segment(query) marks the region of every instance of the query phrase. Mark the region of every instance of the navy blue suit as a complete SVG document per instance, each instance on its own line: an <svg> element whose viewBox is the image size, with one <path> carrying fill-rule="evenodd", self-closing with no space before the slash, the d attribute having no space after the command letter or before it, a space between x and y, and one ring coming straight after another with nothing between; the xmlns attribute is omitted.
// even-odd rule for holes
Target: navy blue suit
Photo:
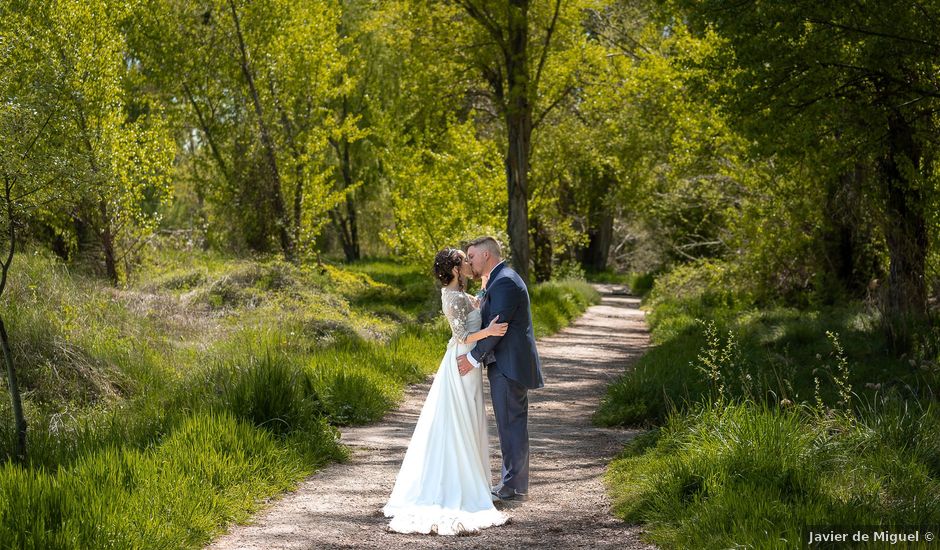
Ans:
<svg viewBox="0 0 940 550"><path fill-rule="evenodd" d="M500 264L491 272L481 306L482 326L488 326L492 319L498 317L498 322L508 322L507 332L502 336L491 336L479 341L470 354L480 363L486 365L491 392L491 398L498 430L503 461L502 484L520 493L528 492L529 454L529 442L527 424L527 390L544 386L534 335L530 301L526 285L516 272L504 264Z"/></svg>

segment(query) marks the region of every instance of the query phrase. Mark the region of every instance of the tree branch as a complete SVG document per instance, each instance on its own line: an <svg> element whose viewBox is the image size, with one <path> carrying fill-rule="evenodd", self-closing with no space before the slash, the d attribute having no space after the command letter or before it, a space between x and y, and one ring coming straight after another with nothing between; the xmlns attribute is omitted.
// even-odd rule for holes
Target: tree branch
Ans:
<svg viewBox="0 0 940 550"><path fill-rule="evenodd" d="M13 209L13 202L11 199L11 190L13 184L8 175L4 177L5 198L8 222L9 226L9 249L7 257L5 261L0 261L0 267L2 267L2 274L0 274L0 295L2 295L7 281L8 271L12 261L15 249L15 221Z"/></svg>
<svg viewBox="0 0 940 550"><path fill-rule="evenodd" d="M930 46L940 51L940 43L915 38L900 36L873 30L854 27L830 21L826 21L809 18L805 20L811 23L836 28L847 31L870 36L874 36L911 43Z"/></svg>
<svg viewBox="0 0 940 550"><path fill-rule="evenodd" d="M202 130L206 137L213 155L225 180L231 182L232 178L225 162L209 128L208 123L193 94L187 82L185 80L182 84L184 93L195 112ZM210 104L210 112L214 110Z"/></svg>
<svg viewBox="0 0 940 550"><path fill-rule="evenodd" d="M544 111L541 112L531 127L534 129L540 126L545 117L571 93L575 89L574 86L568 86Z"/></svg>
<svg viewBox="0 0 940 550"><path fill-rule="evenodd" d="M52 109L43 124L27 147L24 151L21 157L22 160L26 160L32 148L38 140L44 130L53 116L55 111Z"/></svg>
<svg viewBox="0 0 940 550"><path fill-rule="evenodd" d="M13 202L15 203L40 191L49 187L59 176L59 174L56 174L49 179L45 184L41 184L13 198Z"/></svg>
<svg viewBox="0 0 940 550"><path fill-rule="evenodd" d="M551 22L547 30L539 62L533 83L532 89L536 92L539 88L539 84L543 69L546 62L552 36L556 26L560 11L561 0L556 0L554 12Z"/></svg>
<svg viewBox="0 0 940 550"><path fill-rule="evenodd" d="M491 16L474 4L469 0L455 0L456 4L464 9L467 14L483 26L487 30L497 43L501 49L505 52L507 51L502 29L494 20Z"/></svg>

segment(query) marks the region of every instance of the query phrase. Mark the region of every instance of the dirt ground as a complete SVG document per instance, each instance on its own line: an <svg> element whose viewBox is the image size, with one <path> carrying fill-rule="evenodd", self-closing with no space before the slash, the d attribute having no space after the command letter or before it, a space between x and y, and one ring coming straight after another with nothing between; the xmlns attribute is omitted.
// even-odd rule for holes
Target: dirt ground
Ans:
<svg viewBox="0 0 940 550"><path fill-rule="evenodd" d="M511 518L511 523L468 536L406 535L388 532L381 509L388 498L430 383L410 387L400 408L375 425L342 429L342 442L351 448L352 456L347 463L331 465L302 482L296 491L272 502L247 525L236 525L210 545L209 549L262 549L381 548L386 550L420 548L484 548L505 547L638 549L655 547L640 541L641 527L627 525L610 515L610 504L602 479L607 464L637 431L593 427L591 418L607 386L650 345L643 312L638 309L640 299L626 295L621 287L596 285L603 296L602 304L591 307L582 317L555 335L538 341L546 387L530 392L530 491L528 501L497 503ZM487 386L485 390L490 426L492 472L497 476L500 470L499 449Z"/></svg>

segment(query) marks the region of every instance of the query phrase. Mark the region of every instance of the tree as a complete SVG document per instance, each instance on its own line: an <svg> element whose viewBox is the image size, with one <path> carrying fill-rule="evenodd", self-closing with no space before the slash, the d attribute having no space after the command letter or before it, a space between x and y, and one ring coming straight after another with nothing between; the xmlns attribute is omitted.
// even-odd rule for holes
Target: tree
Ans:
<svg viewBox="0 0 940 550"><path fill-rule="evenodd" d="M55 129L69 167L68 176L82 191L75 196L73 216L94 231L102 250L107 275L114 285L120 281L119 266L154 229L159 220L156 206L170 198L168 171L174 152L172 142L155 105L144 105L131 113L129 93L124 84L136 67L126 56L126 45L119 23L128 14L123 4L104 0L93 2L60 0L34 5L28 23L47 49L42 51L56 80L53 94L49 99L56 113Z"/></svg>
<svg viewBox="0 0 940 550"><path fill-rule="evenodd" d="M850 9L834 4L794 4L754 1L729 5L715 1L677 3L698 34L713 32L728 45L703 61L714 73L731 74L717 93L726 109L735 115L736 126L763 148L794 159L816 151L817 171L830 181L852 181L851 174L870 173L875 185L861 187L868 205L881 215L890 264L884 302L888 318L901 319L926 315L925 264L928 246L927 216L936 195L937 110L940 105L940 89L936 81L940 44L936 37L940 6L930 2L899 3L870 0L854 3Z"/></svg>
<svg viewBox="0 0 940 550"><path fill-rule="evenodd" d="M185 151L192 151L189 161L207 157L215 167L215 176L199 182L215 209L217 219L221 217L255 249L266 250L271 236L286 258L294 258L299 250L312 248L314 240L328 220L328 212L345 199L345 189L334 190L330 182L333 170L326 158L330 139L358 140L358 131L352 121L337 122L330 108L337 98L348 92L350 84L342 79L347 59L340 50L345 42L337 34L340 12L337 2L327 1L297 3L280 0L253 2L218 0L200 6L178 0L151 0L134 26L134 50L163 93L166 103L176 104L186 127L196 130L177 135Z"/></svg>
<svg viewBox="0 0 940 550"><path fill-rule="evenodd" d="M505 159L508 205L507 229L514 266L525 281L530 275L529 219L530 171L533 132L548 114L576 89L581 51L576 42L583 36L580 6L577 2L513 0L507 2L490 0L455 0L445 4L456 6L475 25L468 31L449 33L445 39L456 45L453 55L467 67L477 71L487 87L470 91L489 101L503 122L506 138ZM467 19L455 17L456 24L463 24Z"/></svg>
<svg viewBox="0 0 940 550"><path fill-rule="evenodd" d="M376 22L381 16L381 11L375 8L371 2L350 1L343 4L339 25L340 49L348 60L343 73L336 75L337 83L343 90L334 101L333 112L338 125L349 131L339 132L329 138L337 186L345 194L345 200L329 211L333 227L338 235L347 261L359 260L361 253L359 211L361 203L357 202L357 195L366 196L360 189L369 180L372 188L377 181L376 155L370 135L372 131L371 110L382 107L374 97L381 96L386 83L381 80L389 59Z"/></svg>
<svg viewBox="0 0 940 550"><path fill-rule="evenodd" d="M339 236L345 252L353 224L349 212L356 212L355 220L394 252L424 262L442 246L454 246L473 232L498 232L505 217L504 175L498 151L469 104L464 91L472 85L469 73L441 44L441 27L450 23L434 4L399 0L374 6L369 3L346 3L345 24L355 56L349 67L353 88L335 108L338 114L357 118L356 126L362 128L363 138L347 144L337 140L332 159L338 167L346 166L355 190L355 210L347 203L338 207L333 220L341 219L348 237ZM343 171L337 170L337 185L345 185Z"/></svg>
<svg viewBox="0 0 940 550"><path fill-rule="evenodd" d="M447 246L459 246L462 241L468 241L482 233L496 233L505 212L505 204L499 183L503 176L498 153L491 143L475 139L473 121L462 124L452 124L446 131L444 138L432 148L420 143L409 146L401 143L398 155L388 159L390 176L395 182L391 195L391 204L395 222L394 228L386 231L383 237L390 246L403 252L406 257L424 265L429 265L436 252Z"/></svg>
<svg viewBox="0 0 940 550"><path fill-rule="evenodd" d="M8 68L0 73L0 212L0 241L3 252L0 262L0 298L4 293L22 229L29 216L40 208L63 205L71 185L63 153L67 144L59 136L58 127L62 121L60 106L55 102L60 75L46 61L47 36L37 32L30 19L36 15L34 7L18 3L0 4L0 66ZM18 460L25 461L27 456L27 424L23 410L15 365L4 320L0 315L0 339L17 436L15 451Z"/></svg>
<svg viewBox="0 0 940 550"><path fill-rule="evenodd" d="M556 226L567 218L580 238L574 250L585 268L606 269L612 250L619 268L650 270L698 258L722 256L730 251L727 240L733 228L728 214L746 193L739 177L740 141L728 128L720 112L694 91L702 72L689 69L684 60L710 50L714 44L681 32L665 32L650 2L635 0L590 8L586 13L585 29L595 51L574 100L551 112L536 149L538 179L556 182L554 188L540 195L559 204L550 210L558 219Z"/></svg>

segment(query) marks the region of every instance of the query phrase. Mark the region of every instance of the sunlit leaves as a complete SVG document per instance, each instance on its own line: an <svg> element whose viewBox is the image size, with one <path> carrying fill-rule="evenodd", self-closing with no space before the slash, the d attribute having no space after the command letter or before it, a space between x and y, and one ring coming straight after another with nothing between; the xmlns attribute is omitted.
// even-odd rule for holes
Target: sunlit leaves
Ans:
<svg viewBox="0 0 940 550"><path fill-rule="evenodd" d="M460 246L462 240L468 240L483 234L494 234L504 224L506 204L505 179L501 156L492 144L476 140L472 121L463 124L451 123L440 143L431 149L421 144L403 147L388 158L393 185L391 207L394 213L395 226L383 235L387 243L407 257L425 262L444 246Z"/></svg>

